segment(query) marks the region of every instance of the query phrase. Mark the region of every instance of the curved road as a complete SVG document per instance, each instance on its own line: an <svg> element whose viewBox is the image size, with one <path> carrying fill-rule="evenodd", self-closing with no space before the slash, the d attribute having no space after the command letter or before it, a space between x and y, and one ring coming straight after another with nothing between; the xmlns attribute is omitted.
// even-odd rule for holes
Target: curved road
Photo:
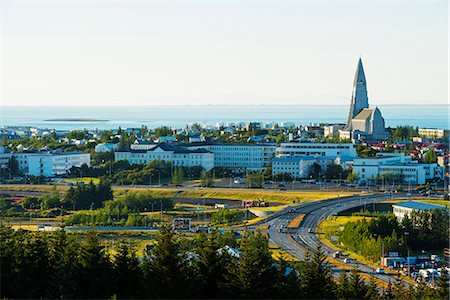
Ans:
<svg viewBox="0 0 450 300"><path fill-rule="evenodd" d="M321 243L315 232L318 225L321 220L337 213L348 209L389 199L386 195L364 195L362 196L356 196L320 201L306 204L292 209L288 212L280 215L264 224L271 225L267 231L271 242L275 244L297 258L301 259L305 259L305 249L313 252L317 249L317 245L322 244L322 249L326 255L331 257L335 250ZM286 233L279 232L280 229L284 231L290 221L300 214L306 214L298 229L287 229ZM356 268L362 272L369 274L373 273L373 268L353 260L349 265ZM387 282L393 281L393 276L386 274L374 274L375 277ZM333 266L333 272L336 274L342 271Z"/></svg>

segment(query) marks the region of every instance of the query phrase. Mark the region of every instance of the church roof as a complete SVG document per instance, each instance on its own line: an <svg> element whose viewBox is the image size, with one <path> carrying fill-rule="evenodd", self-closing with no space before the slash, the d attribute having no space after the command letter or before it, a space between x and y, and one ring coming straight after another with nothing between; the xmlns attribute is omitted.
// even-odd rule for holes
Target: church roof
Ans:
<svg viewBox="0 0 450 300"><path fill-rule="evenodd" d="M375 109L365 108L357 115L352 119L354 120L366 120L371 117Z"/></svg>
<svg viewBox="0 0 450 300"><path fill-rule="evenodd" d="M356 71L354 81L354 86L356 86L356 83L359 82L366 82L365 74L364 71L361 57L358 62L357 70Z"/></svg>

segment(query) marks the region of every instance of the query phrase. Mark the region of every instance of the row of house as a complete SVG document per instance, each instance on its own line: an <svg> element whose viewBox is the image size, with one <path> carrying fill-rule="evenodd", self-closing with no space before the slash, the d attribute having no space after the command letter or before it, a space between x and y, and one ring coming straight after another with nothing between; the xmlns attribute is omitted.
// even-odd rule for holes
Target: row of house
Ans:
<svg viewBox="0 0 450 300"><path fill-rule="evenodd" d="M314 163L319 165L323 171L332 163L340 165L345 169L351 167L361 180L365 181L376 178L380 175L387 174L402 174L404 181L414 184L423 184L427 180L435 178L443 178L444 169L436 164L422 164L403 154L383 153L371 158L363 158L357 157L354 144L348 143L335 144L331 143L300 143L290 142L277 145L273 143L235 144L223 144L189 143L184 144L168 143L153 143L132 145L131 149L115 152L115 160L127 160L132 164L148 163L153 160L161 160L173 162L174 166L183 166L188 167L201 166L207 170L217 167L228 168L243 171L260 171L272 164L272 174L288 173L295 178L307 178Z"/></svg>

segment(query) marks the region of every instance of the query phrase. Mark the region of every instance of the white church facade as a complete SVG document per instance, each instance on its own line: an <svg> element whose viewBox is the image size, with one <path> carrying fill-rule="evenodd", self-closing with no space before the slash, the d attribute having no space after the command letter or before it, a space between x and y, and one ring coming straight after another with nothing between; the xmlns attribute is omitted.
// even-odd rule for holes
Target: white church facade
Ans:
<svg viewBox="0 0 450 300"><path fill-rule="evenodd" d="M385 122L380 110L377 108L369 108L367 88L367 84L361 58L359 60L353 84L352 96L348 119L344 130L340 130L340 138L348 138L359 139L359 137L363 136L367 138L378 139L382 139L387 137L387 134L385 130Z"/></svg>

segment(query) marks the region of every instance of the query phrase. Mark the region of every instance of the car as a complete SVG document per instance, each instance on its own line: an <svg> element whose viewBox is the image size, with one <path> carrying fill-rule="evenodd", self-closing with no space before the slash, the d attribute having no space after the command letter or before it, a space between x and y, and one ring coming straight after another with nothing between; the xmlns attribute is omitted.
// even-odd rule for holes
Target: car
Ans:
<svg viewBox="0 0 450 300"><path fill-rule="evenodd" d="M348 264L351 263L351 259L349 258L345 258L344 261L344 263Z"/></svg>
<svg viewBox="0 0 450 300"><path fill-rule="evenodd" d="M313 233L313 229L311 228L309 228L308 231L308 233Z"/></svg>
<svg viewBox="0 0 450 300"><path fill-rule="evenodd" d="M279 188L279 191L286 191L286 188L282 187L283 188Z"/></svg>
<svg viewBox="0 0 450 300"><path fill-rule="evenodd" d="M286 186L283 184L279 184L278 187L281 188Z"/></svg>
<svg viewBox="0 0 450 300"><path fill-rule="evenodd" d="M385 272L383 268L377 268L375 271L375 273L380 274L384 274Z"/></svg>

